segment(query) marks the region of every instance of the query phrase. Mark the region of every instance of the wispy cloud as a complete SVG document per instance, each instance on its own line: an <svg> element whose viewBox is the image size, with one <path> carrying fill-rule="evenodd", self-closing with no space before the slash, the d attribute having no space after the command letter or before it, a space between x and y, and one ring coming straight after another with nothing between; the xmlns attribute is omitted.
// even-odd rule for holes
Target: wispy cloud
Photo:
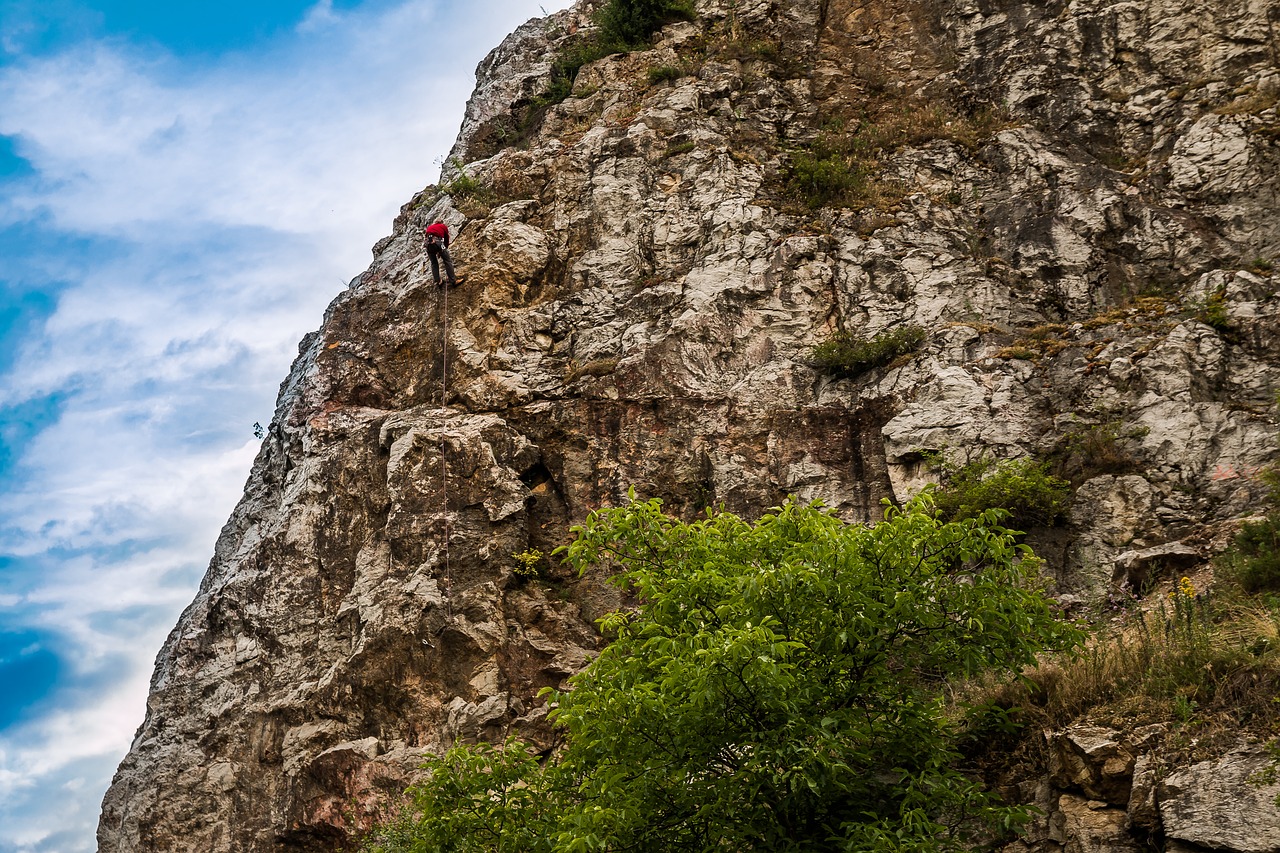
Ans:
<svg viewBox="0 0 1280 853"><path fill-rule="evenodd" d="M537 3L513 0L466 6L416 0L343 11L322 0L288 34L258 51L190 61L120 41L81 41L55 54L19 60L0 69L0 131L31 166L0 193L0 228L27 248L6 287L52 294L41 320L0 333L10 360L0 362L0 413L31 420L31 429L4 431L16 454L0 483L0 632L31 637L59 660L57 684L0 734L0 851L89 851L101 795L140 718L154 654L197 582L256 451L250 425L266 419L299 337L318 323L325 303L366 264L370 245L387 231L400 204L434 177L456 131L476 63L506 32L540 9ZM10 47L20 41L16 30L2 33Z"/></svg>

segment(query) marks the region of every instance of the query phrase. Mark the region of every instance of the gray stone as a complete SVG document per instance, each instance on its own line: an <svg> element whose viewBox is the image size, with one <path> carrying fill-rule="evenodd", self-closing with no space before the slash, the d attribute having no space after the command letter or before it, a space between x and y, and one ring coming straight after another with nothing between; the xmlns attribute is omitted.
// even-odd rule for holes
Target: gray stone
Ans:
<svg viewBox="0 0 1280 853"><path fill-rule="evenodd" d="M1122 583L1135 590L1141 590L1161 571L1176 572L1188 569L1202 562L1203 558L1199 551L1181 542L1172 542L1144 549L1125 551L1115 557L1115 569L1112 580L1117 583Z"/></svg>
<svg viewBox="0 0 1280 853"><path fill-rule="evenodd" d="M1273 761L1262 749L1247 747L1229 753L1219 759L1200 762L1171 774L1158 785L1156 799L1164 832L1169 839L1210 849L1238 851L1242 853L1273 853L1280 848L1280 809L1275 804L1280 792L1280 783L1256 784L1252 782L1259 772L1272 765Z"/></svg>

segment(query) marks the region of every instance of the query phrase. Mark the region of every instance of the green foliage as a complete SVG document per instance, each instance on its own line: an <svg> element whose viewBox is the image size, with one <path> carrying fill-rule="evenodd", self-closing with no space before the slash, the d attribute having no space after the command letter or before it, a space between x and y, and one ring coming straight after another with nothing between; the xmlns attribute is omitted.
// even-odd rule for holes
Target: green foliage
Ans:
<svg viewBox="0 0 1280 853"><path fill-rule="evenodd" d="M600 29L600 40L606 43L619 44L628 49L645 45L651 34L665 24L681 20L692 20L696 15L690 0L609 0L596 14L596 21Z"/></svg>
<svg viewBox="0 0 1280 853"><path fill-rule="evenodd" d="M564 693L551 691L554 723L568 738L563 751L536 769L523 746L461 748L432 765L432 779L414 789L414 807L370 849L391 853L457 850L612 851L950 851L976 847L974 831L1006 830L1026 818L1025 810L1001 806L953 768L960 732L943 712L939 684L949 676L989 669L1014 674L1046 650L1074 647L1080 632L1056 620L1035 579L1038 561L989 515L948 523L938 518L927 495L870 527L846 524L819 507L789 503L752 524L724 512L690 524L664 515L657 500L592 513L565 551L567 562L581 573L603 567L617 572L613 582L636 596L637 610L614 612L600 622L613 641Z"/></svg>
<svg viewBox="0 0 1280 853"><path fill-rule="evenodd" d="M662 155L664 159L669 157L676 156L693 151L696 147L696 143L692 141L686 141L671 145Z"/></svg>
<svg viewBox="0 0 1280 853"><path fill-rule="evenodd" d="M943 485L934 492L937 505L944 517L957 520L978 517L992 509L1003 509L1009 514L1008 524L1023 531L1032 527L1052 526L1059 522L1069 507L1071 491L1069 482L1049 474L1047 464L1030 459L1000 460L983 459L955 469L943 468Z"/></svg>
<svg viewBox="0 0 1280 853"><path fill-rule="evenodd" d="M1247 592L1280 591L1280 512L1274 511L1260 521L1245 522L1235 538L1232 547L1219 559L1219 567L1227 578L1236 582Z"/></svg>
<svg viewBox="0 0 1280 853"><path fill-rule="evenodd" d="M470 218L484 217L499 199L492 186L483 183L465 172L461 163L455 160L450 163L458 169L456 177L441 185L440 189L452 197L457 208Z"/></svg>
<svg viewBox="0 0 1280 853"><path fill-rule="evenodd" d="M1010 346L1002 349L996 353L996 357L1008 360L1028 360L1032 361L1037 360L1040 354L1037 351L1024 346Z"/></svg>
<svg viewBox="0 0 1280 853"><path fill-rule="evenodd" d="M409 789L410 804L398 818L379 828L362 849L370 853L549 853L563 785L554 772L546 772L524 744L512 737L501 750L485 743L454 747L442 758L429 755L422 767L430 773L425 780Z"/></svg>
<svg viewBox="0 0 1280 853"><path fill-rule="evenodd" d="M1226 292L1225 287L1219 287L1206 297L1196 308L1195 316L1197 320L1210 326L1219 331L1228 331L1235 328L1228 315Z"/></svg>
<svg viewBox="0 0 1280 853"><path fill-rule="evenodd" d="M547 88L528 103L518 119L516 141L526 140L540 125L549 108L564 101L571 94L578 72L584 65L622 50L619 45L602 41L599 37L580 37L568 40L552 60Z"/></svg>
<svg viewBox="0 0 1280 853"><path fill-rule="evenodd" d="M891 94L886 91L866 100L856 114L831 116L808 147L794 153L786 177L786 191L789 198L802 201L809 207L873 205L883 209L898 203L907 193L905 185L877 177L884 162L898 150L940 139L947 139L974 149L1007 123L1001 113L988 109L981 109L971 114L962 114L944 103Z"/></svg>
<svg viewBox="0 0 1280 853"><path fill-rule="evenodd" d="M578 73L583 66L610 55L626 52L642 45L654 31L664 24L678 20L691 20L695 14L692 5L684 0L611 0L595 14L596 30L586 35L568 39L552 59L547 88L528 102L516 122L515 142L525 141L540 126L549 108L564 101L571 94Z"/></svg>
<svg viewBox="0 0 1280 853"><path fill-rule="evenodd" d="M451 162L458 170L458 175L452 180L442 185L441 190L457 199L475 197L484 193L486 189L483 184L462 170L462 164L455 160Z"/></svg>
<svg viewBox="0 0 1280 853"><path fill-rule="evenodd" d="M1225 577L1236 582L1247 592L1280 591L1280 463L1273 463L1257 471L1257 476L1267 490L1264 501L1268 511L1262 520L1245 522L1228 550L1217 558L1218 569ZM1280 407L1280 392L1276 398L1276 404Z"/></svg>
<svg viewBox="0 0 1280 853"><path fill-rule="evenodd" d="M686 75L684 70L678 66L663 65L650 68L647 73L647 78L650 85L656 85L665 82L669 82L677 80Z"/></svg>
<svg viewBox="0 0 1280 853"><path fill-rule="evenodd" d="M516 576L522 578L536 578L539 574L539 569L544 556L543 552L537 549L529 549L512 555L516 564L513 571Z"/></svg>
<svg viewBox="0 0 1280 853"><path fill-rule="evenodd" d="M1073 423L1065 429L1049 456L1054 473L1078 485L1091 477L1103 474L1119 475L1132 472L1138 468L1138 460L1130 449L1137 441L1150 432L1146 426L1125 426L1121 420L1109 420L1101 423Z"/></svg>
<svg viewBox="0 0 1280 853"><path fill-rule="evenodd" d="M832 146L822 138L809 150L796 153L792 159L788 179L789 194L802 198L810 209L846 203L860 196L868 177L868 170L865 164L848 154Z"/></svg>
<svg viewBox="0 0 1280 853"><path fill-rule="evenodd" d="M922 345L926 336L924 329L918 326L910 325L888 330L866 340L858 339L848 332L842 331L836 333L813 349L809 356L809 363L817 369L844 378L851 378L874 368L886 365L898 358L916 352Z"/></svg>

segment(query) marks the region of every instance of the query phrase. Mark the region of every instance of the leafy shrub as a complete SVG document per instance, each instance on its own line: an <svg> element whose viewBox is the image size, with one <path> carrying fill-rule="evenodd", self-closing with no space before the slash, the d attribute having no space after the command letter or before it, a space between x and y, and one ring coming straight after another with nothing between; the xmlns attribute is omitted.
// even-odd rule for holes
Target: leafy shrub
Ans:
<svg viewBox="0 0 1280 853"><path fill-rule="evenodd" d="M597 12L596 21L600 28L602 41L630 48L642 46L654 31L666 24L681 20L692 20L696 14L690 0L610 0Z"/></svg>
<svg viewBox="0 0 1280 853"><path fill-rule="evenodd" d="M459 174L453 179L441 186L442 190L456 199L476 196L485 192L484 185L461 169L461 165L455 161L454 165L460 169Z"/></svg>
<svg viewBox="0 0 1280 853"><path fill-rule="evenodd" d="M1119 419L1093 424L1073 424L1064 431L1050 455L1054 473L1077 484L1100 474L1118 475L1132 472L1138 468L1138 461L1130 449L1133 442L1148 434L1149 428L1142 426L1125 427Z"/></svg>
<svg viewBox="0 0 1280 853"><path fill-rule="evenodd" d="M1033 561L990 516L953 523L939 521L925 496L872 527L846 524L819 507L788 503L752 524L724 512L690 524L665 515L655 500L592 513L564 553L580 573L599 566L617 570L614 584L636 595L637 610L611 613L600 624L614 639L565 692L550 691L553 723L567 738L563 750L540 765L527 745L459 747L442 759L429 759L430 778L411 789L412 808L376 834L367 849L389 853L464 851L530 851L839 850L929 853L972 849L975 830L1005 829L1026 819L1026 811L1002 806L954 768L960 734L943 713L939 680L989 667L1012 676L1046 650L1074 647L1080 633L1057 620L1040 590Z"/></svg>
<svg viewBox="0 0 1280 853"><path fill-rule="evenodd" d="M364 844L363 851L376 853L551 853L550 837L559 805L557 797L560 780L542 770L537 757L515 738L509 738L501 750L485 743L454 747L441 758L427 754L421 768L429 772L425 780L409 789L409 803L401 816L383 826Z"/></svg>
<svg viewBox="0 0 1280 853"><path fill-rule="evenodd" d="M656 85L660 83L674 81L679 79L684 76L685 72L677 66L664 65L650 68L647 73L647 78L650 85Z"/></svg>
<svg viewBox="0 0 1280 853"><path fill-rule="evenodd" d="M1196 306L1195 316L1197 320L1219 331L1229 331L1234 327L1228 315L1226 293L1225 287L1219 287Z"/></svg>
<svg viewBox="0 0 1280 853"><path fill-rule="evenodd" d="M1059 522L1069 508L1071 492L1070 483L1048 473L1048 464L1031 459L995 460L983 459L955 469L943 471L943 483L935 492L936 505L945 518L957 520L977 517L988 510L1001 509L1009 513L1008 525L1021 530L1051 526Z"/></svg>
<svg viewBox="0 0 1280 853"><path fill-rule="evenodd" d="M695 14L692 5L684 0L611 0L594 15L598 30L587 35L567 40L553 58L547 88L528 103L518 121L518 141L527 139L541 124L549 108L565 100L571 93L578 73L584 65L613 54L626 52L642 45L654 31L664 24L679 20L691 20Z"/></svg>
<svg viewBox="0 0 1280 853"><path fill-rule="evenodd" d="M819 141L811 150L799 152L792 157L788 179L789 193L802 198L811 209L846 202L859 195L866 182L867 174L865 167L853 158Z"/></svg>
<svg viewBox="0 0 1280 853"><path fill-rule="evenodd" d="M1223 575L1236 582L1247 592L1280 591L1280 463L1271 463L1258 472L1258 478L1267 490L1263 500L1268 512L1262 520L1245 522L1228 550L1219 556L1216 562ZM1280 393L1277 393L1275 403L1280 407Z"/></svg>
<svg viewBox="0 0 1280 853"><path fill-rule="evenodd" d="M453 165L459 169L457 176L441 186L441 190L452 197L457 208L471 219L487 215L496 200L496 195L492 188L464 172L460 163L453 161Z"/></svg>
<svg viewBox="0 0 1280 853"><path fill-rule="evenodd" d="M839 331L813 349L809 356L809 363L817 369L841 377L850 378L918 351L926 338L925 330L919 326L910 325L888 330L867 340L855 338L851 332Z"/></svg>
<svg viewBox="0 0 1280 853"><path fill-rule="evenodd" d="M1220 559L1219 564L1227 578L1236 581L1246 592L1280 591L1280 512L1273 512L1260 521L1245 523L1235 538L1232 546Z"/></svg>

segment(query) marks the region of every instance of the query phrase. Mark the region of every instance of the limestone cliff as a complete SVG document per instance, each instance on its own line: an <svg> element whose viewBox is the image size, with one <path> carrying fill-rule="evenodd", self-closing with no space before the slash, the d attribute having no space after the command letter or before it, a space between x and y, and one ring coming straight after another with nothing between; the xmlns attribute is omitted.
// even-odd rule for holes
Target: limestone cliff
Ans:
<svg viewBox="0 0 1280 853"><path fill-rule="evenodd" d="M712 502L751 516L791 495L822 499L852 521L876 518L882 498L903 499L932 477L926 457L1059 455L1077 484L1069 527L1032 534L1063 594L1092 595L1174 559L1201 564L1229 520L1252 512L1261 488L1250 474L1276 457L1270 402L1280 381L1280 303L1271 263L1280 253L1280 123L1275 0L699 0L697 21L666 26L648 49L587 64L563 103L539 105L557 47L590 27L589 5L524 25L482 63L450 168L406 205L369 266L332 304L319 331L304 338L241 502L224 529L200 590L159 653L146 718L104 801L99 850L336 851L413 775L420 752L514 730L550 742L538 688L563 683L600 645L592 620L620 602L602 586L545 564L541 581L518 578L514 553L552 550L586 512L635 488L688 515ZM866 337L912 324L928 333L917 356L846 379L810 367L809 350L838 330ZM420 233L436 217L455 229L454 258L469 280L447 293L431 284ZM840 200L814 199L796 165L840 145L848 175ZM1078 438L1107 435L1110 459L1073 458Z"/></svg>

